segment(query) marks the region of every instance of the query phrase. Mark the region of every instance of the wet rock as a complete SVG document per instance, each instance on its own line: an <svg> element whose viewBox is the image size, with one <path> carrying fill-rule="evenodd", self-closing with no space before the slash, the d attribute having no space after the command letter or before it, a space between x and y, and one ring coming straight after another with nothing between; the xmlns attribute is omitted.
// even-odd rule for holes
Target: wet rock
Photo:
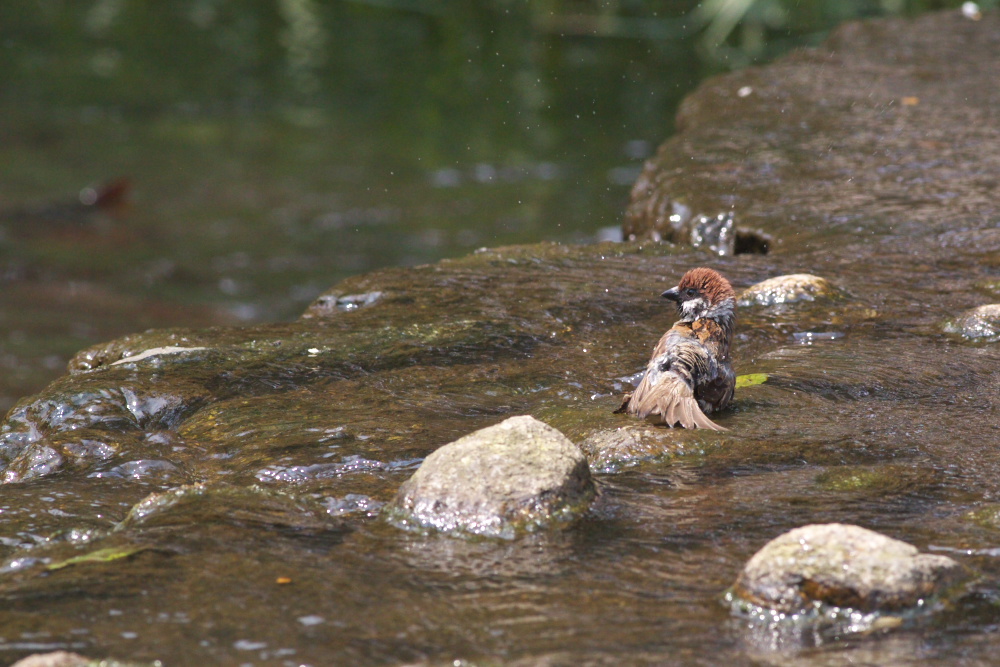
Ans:
<svg viewBox="0 0 1000 667"><path fill-rule="evenodd" d="M731 211L714 216L698 215L692 220L690 238L691 245L696 248L705 248L713 254L720 256L730 256L735 254L735 220Z"/></svg>
<svg viewBox="0 0 1000 667"><path fill-rule="evenodd" d="M186 476L178 466L168 461L151 459L138 459L140 460L129 461L106 470L91 473L89 477L106 479L110 478L134 481L154 481L162 483L174 483L186 481Z"/></svg>
<svg viewBox="0 0 1000 667"><path fill-rule="evenodd" d="M353 494L349 493L342 498L331 497L323 499L322 504L330 516L337 517L357 513L372 517L376 516L385 503L362 494Z"/></svg>
<svg viewBox="0 0 1000 667"><path fill-rule="evenodd" d="M75 653L64 651L56 651L51 653L35 654L26 657L13 664L11 667L142 667L159 665L159 662L151 663L144 663L124 662L112 659L90 659Z"/></svg>
<svg viewBox="0 0 1000 667"><path fill-rule="evenodd" d="M39 445L27 448L11 461L4 471L2 479L3 483L26 481L38 477L49 475L61 469L64 462L63 456L53 448L45 445Z"/></svg>
<svg viewBox="0 0 1000 667"><path fill-rule="evenodd" d="M769 236L760 230L738 227L734 213L730 210L711 215L698 213L694 214L689 207L677 201L667 201L664 209L651 215L659 224L646 235L650 240L670 242L707 250L716 256L725 257L737 254L767 254L773 242ZM636 241L640 235L626 223L621 236L625 239Z"/></svg>
<svg viewBox="0 0 1000 667"><path fill-rule="evenodd" d="M677 236L684 241L689 237L691 247L706 249L716 256L725 257L740 254L768 254L773 244L773 239L767 234L758 229L751 229L737 226L735 216L731 210L712 216L698 214L692 218L684 235Z"/></svg>
<svg viewBox="0 0 1000 667"><path fill-rule="evenodd" d="M738 298L738 306L768 306L840 297L843 293L827 280L821 277L809 274L790 274L770 278L755 284L743 291Z"/></svg>
<svg viewBox="0 0 1000 667"><path fill-rule="evenodd" d="M91 660L78 654L64 651L56 651L51 653L39 654L34 654L20 660L13 664L12 667L85 667L94 663Z"/></svg>
<svg viewBox="0 0 1000 667"><path fill-rule="evenodd" d="M767 544L749 560L734 585L733 594L746 602L785 613L795 613L813 608L818 604L864 611L905 609L916 606L927 598L938 594L960 577L962 570L958 563L946 556L922 554L913 546L860 527L842 524L806 525L785 533Z"/></svg>
<svg viewBox="0 0 1000 667"><path fill-rule="evenodd" d="M153 372L138 374L125 365L104 367L97 371L62 378L51 385L49 398L37 401L24 400L12 409L0 431L0 460L7 463L1 479L6 483L23 481L52 474L68 466L81 468L124 463L133 458L154 458L149 446L162 444L163 434L203 405L209 399L210 391L203 383L179 376ZM152 358L140 363L158 363ZM88 386L81 390L78 381ZM174 363L184 365L184 361L177 359Z"/></svg>
<svg viewBox="0 0 1000 667"><path fill-rule="evenodd" d="M427 417L447 415L459 422L470 415L509 414L510 406L490 407L463 384L491 371L479 365L499 359L512 365L543 344L561 343L547 308L566 309L558 318L572 332L581 316L574 302L611 303L612 296L596 299L582 290L573 296L559 283L538 281L530 259L522 280L510 280L511 265L484 266L477 257L472 268L391 271L376 279L391 288L347 293L403 294L395 300L384 296L379 307L326 317L316 314L294 323L241 328L153 331L131 335L84 350L69 363L70 374L51 384L42 396L25 398L12 408L0 430L0 464L5 482L18 482L49 475L67 468L108 470L131 461L164 461L162 469L243 471L324 463L309 456L275 459L293 446L316 444L347 421L367 430L357 436L360 451L343 452L342 460L380 450L385 439L404 440L426 402ZM456 398L442 411L441 395L426 392L435 382ZM407 384L386 379L412 370L421 376ZM426 455L428 443L423 441L418 452L400 452L402 461ZM508 292L497 295L494 288L501 274L507 275ZM547 247L552 256L566 256L565 248ZM199 457L204 448L221 451ZM457 382L448 371L457 366ZM477 290L485 299L469 298ZM385 434L369 441L374 431Z"/></svg>
<svg viewBox="0 0 1000 667"><path fill-rule="evenodd" d="M578 517L589 505L596 493L586 459L581 451L558 431L529 416L518 416L473 433L440 448L428 456L414 475L402 485L397 496L388 508L388 518L397 526L431 528L446 532L463 532L486 536L510 538L520 532L554 524L564 524Z"/></svg>
<svg viewBox="0 0 1000 667"><path fill-rule="evenodd" d="M601 472L613 472L645 462L665 459L703 451L700 442L705 437L702 433L687 432L630 425L613 429L602 429L591 433L579 444L593 470Z"/></svg>
<svg viewBox="0 0 1000 667"><path fill-rule="evenodd" d="M120 359L111 363L111 365L116 365L128 363L135 363L151 357L170 354L185 354L209 349L205 347L185 347L167 346L164 347L148 349L135 355Z"/></svg>
<svg viewBox="0 0 1000 667"><path fill-rule="evenodd" d="M843 25L818 49L802 50L764 68L748 68L709 81L682 103L675 121L679 131L648 160L634 187L623 225L623 236L641 241L672 236L673 202L682 202L689 210L710 215L732 210L741 225L762 230L776 239L772 253L808 253L852 246L858 255L868 254L876 243L882 260L903 266L917 254L983 253L979 232L993 234L982 239L990 251L1000 238L994 233L996 201L984 195L985 182L969 178L958 165L987 164L995 171L1000 133L985 120L997 103L997 92L980 78L996 69L995 31L1000 17L985 12L981 21L969 21L956 12L926 15L916 20L899 19ZM961 225L947 213L949 198L971 202ZM964 53L991 53L985 60L965 59ZM965 236L951 244L945 233L960 230ZM854 274L866 275L855 263L846 264Z"/></svg>
<svg viewBox="0 0 1000 667"><path fill-rule="evenodd" d="M595 470L606 472L633 462L652 459L665 453L663 448L653 443L650 430L640 431L628 427L611 430L602 430L587 437L580 445Z"/></svg>
<svg viewBox="0 0 1000 667"><path fill-rule="evenodd" d="M943 329L948 333L959 335L967 339L979 342L995 342L1000 339L1000 304L988 304L965 311L960 314L953 320L948 321L943 324Z"/></svg>
<svg viewBox="0 0 1000 667"><path fill-rule="evenodd" d="M303 317L308 318L320 316L328 316L340 312L347 312L370 306L378 302L384 294L379 291L367 292L369 293L347 295L325 294L317 298Z"/></svg>
<svg viewBox="0 0 1000 667"><path fill-rule="evenodd" d="M158 356L186 357L192 360L202 360L209 348L192 341L199 337L197 333L184 330L163 330L129 335L85 349L71 359L68 365L69 372L78 372L90 370L103 366L133 363L148 359L152 368L159 362ZM169 361L177 361L173 357Z"/></svg>

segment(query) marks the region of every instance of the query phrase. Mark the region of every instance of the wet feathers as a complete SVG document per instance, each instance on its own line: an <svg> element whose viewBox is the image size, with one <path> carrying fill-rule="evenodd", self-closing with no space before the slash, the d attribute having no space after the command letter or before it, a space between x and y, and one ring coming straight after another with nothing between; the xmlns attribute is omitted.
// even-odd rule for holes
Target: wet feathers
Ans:
<svg viewBox="0 0 1000 667"><path fill-rule="evenodd" d="M726 407L732 399L735 386L735 374L732 368L730 354L734 323L735 294L729 282L716 271L706 268L696 268L687 272L677 286L663 293L664 297L675 301L681 319L666 332L655 347L644 376L634 392L625 396L621 406L616 412L623 412L664 425L725 430L706 416Z"/></svg>

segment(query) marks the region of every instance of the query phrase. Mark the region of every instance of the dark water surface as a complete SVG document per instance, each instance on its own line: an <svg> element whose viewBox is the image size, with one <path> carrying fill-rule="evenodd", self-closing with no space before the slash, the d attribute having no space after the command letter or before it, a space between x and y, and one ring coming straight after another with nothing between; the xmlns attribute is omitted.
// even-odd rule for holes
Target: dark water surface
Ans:
<svg viewBox="0 0 1000 667"><path fill-rule="evenodd" d="M78 3L4 2L0 10L0 312L0 411L57 376L70 355L89 344L153 326L195 326L295 318L314 297L342 278L384 266L415 265L489 246L518 242L593 240L617 223L642 161L670 131L676 105L704 74L691 38L643 39L630 34L590 37L544 23L560 13L493 2L444 9L434 2L394 8L354 2L126 2L103 0ZM121 178L131 185L124 205L101 213L75 206L78 192ZM694 3L678 2L664 13L681 17Z"/></svg>
<svg viewBox="0 0 1000 667"><path fill-rule="evenodd" d="M51 354L53 370L88 343L147 326L223 324L245 319L247 327L161 331L92 349L73 359L73 371L11 410L0 438L6 484L0 486L0 661L55 649L171 665L490 664L992 664L999 623L1000 458L996 454L1000 351L943 334L940 323L958 310L989 302L997 275L995 87L961 82L960 71L995 68L997 18L990 14L977 34L941 18L840 35L841 47L716 81L688 101L686 131L660 157L676 191L709 213L735 202L741 220L774 234L774 253L718 258L681 246L648 243L534 244L466 254L464 250L519 239L584 240L618 219L628 169L663 127L659 106L636 105L638 91L662 101L684 87L644 67L609 105L641 115L621 131L585 133L561 122L551 144L511 129L464 134L426 108L359 108L343 121L309 81L324 69L299 52L297 74L256 61L255 78L231 77L233 109L183 103L167 73L111 106L61 109L20 67L21 85L54 114L39 118L5 96L2 199L11 203L2 255L10 395L41 377L31 366ZM710 262L740 289L770 276L808 271L836 282L846 299L738 311L736 371L770 373L768 383L740 391L720 434L649 429L642 437L659 456L599 468L600 498L582 522L568 531L499 542L407 533L388 526L377 514L425 455L458 436L516 414L533 414L579 442L635 423L610 411L673 315L656 296L689 267ZM950 607L886 633L805 636L733 617L720 599L746 560L769 539L790 528L820 520L856 523L958 559L979 577ZM132 207L67 227L58 194L122 174L133 181ZM370 306L315 304L308 318L284 323L336 278L383 264L420 264L446 253L461 258L347 278L327 296L372 295ZM81 67L130 69L99 36L80 37ZM411 40L429 39L419 17L399 28L397 68L412 60ZM211 59L193 38L175 57L235 71L246 58ZM283 109L257 117L270 80L291 82ZM865 85L830 83L851 58L870 63ZM118 359L165 344L198 349L112 365ZM359 119L380 113L397 133L385 145ZM184 22L212 21L226 5L194 2ZM26 46L33 23L25 18L7 39L7 54ZM566 77L580 53L565 46L549 77ZM211 33L238 46L259 33L244 27ZM552 113L574 108L588 95L570 85ZM901 63L858 46L890 42ZM400 157L397 147L415 137L432 145ZM800 82L794 76L829 84L830 101ZM908 144L909 119L922 114L922 135ZM167 48L152 30L128 38ZM923 102L904 107L893 100L916 93ZM368 89L386 91L375 68ZM10 226L31 218L40 230ZM804 340L804 332L843 334ZM733 101L743 85L757 92Z"/></svg>

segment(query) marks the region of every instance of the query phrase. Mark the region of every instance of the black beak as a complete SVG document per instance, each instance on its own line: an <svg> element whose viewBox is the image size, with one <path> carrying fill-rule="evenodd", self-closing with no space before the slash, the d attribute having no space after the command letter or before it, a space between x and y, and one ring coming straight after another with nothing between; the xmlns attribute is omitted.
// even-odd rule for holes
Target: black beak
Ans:
<svg viewBox="0 0 1000 667"><path fill-rule="evenodd" d="M680 304L680 293L678 287L674 287L666 291L661 294L661 297L668 299L676 303Z"/></svg>

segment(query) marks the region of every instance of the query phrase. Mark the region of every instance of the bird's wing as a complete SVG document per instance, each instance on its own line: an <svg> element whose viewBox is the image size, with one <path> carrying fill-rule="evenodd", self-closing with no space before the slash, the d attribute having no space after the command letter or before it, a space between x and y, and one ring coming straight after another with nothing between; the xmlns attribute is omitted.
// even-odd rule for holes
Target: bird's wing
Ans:
<svg viewBox="0 0 1000 667"><path fill-rule="evenodd" d="M673 331L667 333L657 346L656 352L662 352L651 359L644 377L623 408L630 414L673 427L676 423L685 428L706 428L716 430L727 430L710 420L703 412L694 396L692 377L708 370L707 349L699 342L678 334L671 337Z"/></svg>

